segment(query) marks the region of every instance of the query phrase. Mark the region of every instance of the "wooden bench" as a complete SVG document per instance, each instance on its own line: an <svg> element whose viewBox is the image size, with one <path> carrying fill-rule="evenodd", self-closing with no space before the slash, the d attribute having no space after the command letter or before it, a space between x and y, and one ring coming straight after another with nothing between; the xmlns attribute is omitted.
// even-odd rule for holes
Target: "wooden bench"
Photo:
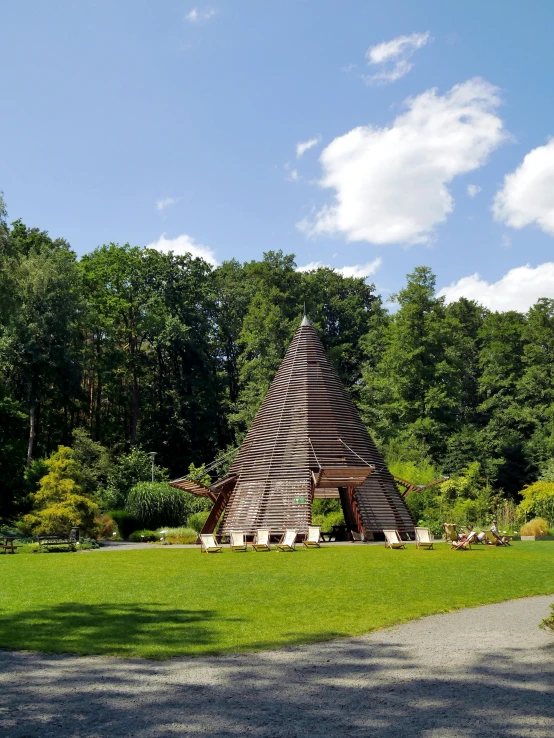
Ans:
<svg viewBox="0 0 554 738"><path fill-rule="evenodd" d="M44 535L39 535L38 538L39 547L47 549L51 547L66 547L71 550L75 550L75 544L76 542L74 538L61 535L46 534Z"/></svg>

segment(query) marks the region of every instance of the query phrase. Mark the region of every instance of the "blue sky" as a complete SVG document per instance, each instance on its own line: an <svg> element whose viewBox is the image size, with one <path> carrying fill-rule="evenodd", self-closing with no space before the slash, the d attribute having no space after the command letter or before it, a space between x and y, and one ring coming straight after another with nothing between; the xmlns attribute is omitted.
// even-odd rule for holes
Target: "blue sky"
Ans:
<svg viewBox="0 0 554 738"><path fill-rule="evenodd" d="M495 309L526 308L540 296L554 297L554 142L554 97L552 93L554 5L547 2L463 2L391 0L380 2L306 0L270 2L240 0L202 4L179 2L22 2L1 0L3 93L0 99L0 180L10 216L67 238L79 255L110 241L194 251L214 260L261 258L263 251L279 248L296 254L298 266L320 263L368 276L385 295L400 288L415 265L431 265L448 300L465 293ZM297 144L316 141L303 151Z"/></svg>

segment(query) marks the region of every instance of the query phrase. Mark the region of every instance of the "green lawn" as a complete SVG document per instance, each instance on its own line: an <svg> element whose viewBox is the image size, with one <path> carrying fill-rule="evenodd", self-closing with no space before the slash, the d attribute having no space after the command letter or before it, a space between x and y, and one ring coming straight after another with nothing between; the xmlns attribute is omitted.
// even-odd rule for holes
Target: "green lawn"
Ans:
<svg viewBox="0 0 554 738"><path fill-rule="evenodd" d="M470 551L452 551L444 544L438 544L435 551L417 551L413 546L395 552L381 546L323 547L318 550L298 550L294 553L229 553L202 556L198 550L162 548L143 550L0 556L0 647L41 651L160 658L270 648L360 634L425 615L519 597L554 593L554 542L518 542L508 549L477 547Z"/></svg>

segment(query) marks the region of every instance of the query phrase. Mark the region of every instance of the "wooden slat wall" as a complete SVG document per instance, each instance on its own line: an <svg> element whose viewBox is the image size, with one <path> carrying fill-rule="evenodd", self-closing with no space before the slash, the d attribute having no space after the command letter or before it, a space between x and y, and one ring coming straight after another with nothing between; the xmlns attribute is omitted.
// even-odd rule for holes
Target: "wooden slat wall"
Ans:
<svg viewBox="0 0 554 738"><path fill-rule="evenodd" d="M269 527L274 533L291 526L305 532L311 520L312 470L317 474L320 467L345 467L375 465L375 469L365 482L354 491L357 513L366 534L392 527L402 532L413 532L414 525L409 512L395 485L394 481L362 422L352 401L342 384L312 326L304 320L295 336L230 470L239 478L227 505L221 528L223 534L233 530L252 532L258 527Z"/></svg>

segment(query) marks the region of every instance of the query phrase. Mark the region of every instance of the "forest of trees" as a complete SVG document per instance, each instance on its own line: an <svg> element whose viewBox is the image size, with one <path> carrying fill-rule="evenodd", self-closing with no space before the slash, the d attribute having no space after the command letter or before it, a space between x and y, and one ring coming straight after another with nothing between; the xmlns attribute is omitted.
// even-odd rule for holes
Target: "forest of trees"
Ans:
<svg viewBox="0 0 554 738"><path fill-rule="evenodd" d="M36 465L62 446L73 447L76 431L114 460L136 448L157 453L156 462L174 477L238 445L243 437L300 322L304 305L333 362L379 447L393 466L449 475L461 474L472 465L495 492L516 501L523 486L548 473L554 453L554 299L541 299L525 314L512 311L498 314L464 298L448 305L435 294L435 278L428 267L416 267L394 299L395 309L388 312L372 284L322 268L309 272L297 272L293 255L270 251L259 261L240 263L234 259L214 268L200 259L111 243L78 259L70 245L18 220L10 225L0 200L0 520L10 521L27 511L29 494L37 487Z"/></svg>

